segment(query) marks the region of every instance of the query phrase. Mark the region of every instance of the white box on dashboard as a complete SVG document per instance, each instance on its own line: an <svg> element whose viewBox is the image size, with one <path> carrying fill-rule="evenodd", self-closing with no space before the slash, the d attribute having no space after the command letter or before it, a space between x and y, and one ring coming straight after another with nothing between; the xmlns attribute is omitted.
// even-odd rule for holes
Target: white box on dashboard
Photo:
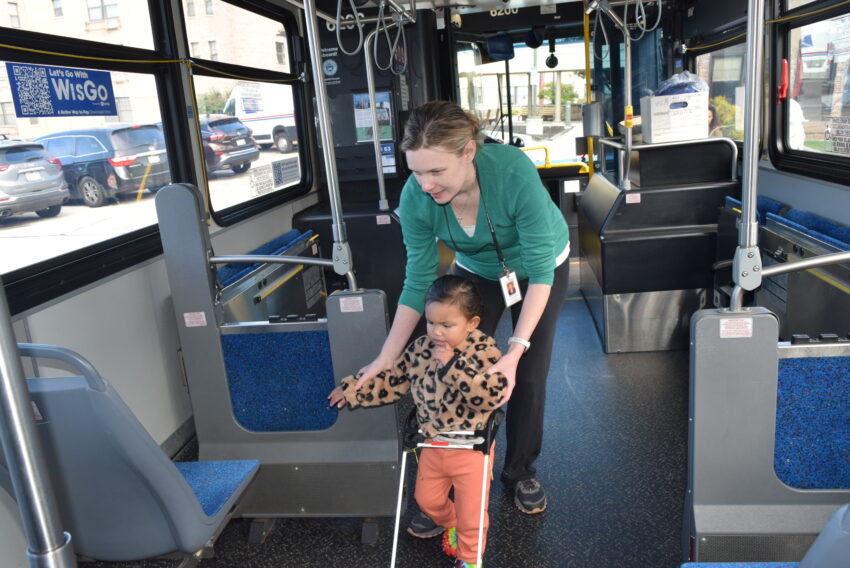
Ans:
<svg viewBox="0 0 850 568"><path fill-rule="evenodd" d="M641 129L643 143L661 143L704 138L708 137L708 92L704 92L689 93L661 96L642 97L640 101L642 122Z"/></svg>

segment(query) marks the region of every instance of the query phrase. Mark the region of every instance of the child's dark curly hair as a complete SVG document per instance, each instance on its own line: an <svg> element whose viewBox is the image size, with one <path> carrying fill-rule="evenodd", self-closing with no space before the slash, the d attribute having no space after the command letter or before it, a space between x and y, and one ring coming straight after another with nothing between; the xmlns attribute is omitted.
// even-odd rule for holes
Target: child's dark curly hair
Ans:
<svg viewBox="0 0 850 568"><path fill-rule="evenodd" d="M445 275L434 281L426 292L425 305L435 302L454 304L459 307L467 319L483 315L484 304L475 281L460 276L452 275Z"/></svg>

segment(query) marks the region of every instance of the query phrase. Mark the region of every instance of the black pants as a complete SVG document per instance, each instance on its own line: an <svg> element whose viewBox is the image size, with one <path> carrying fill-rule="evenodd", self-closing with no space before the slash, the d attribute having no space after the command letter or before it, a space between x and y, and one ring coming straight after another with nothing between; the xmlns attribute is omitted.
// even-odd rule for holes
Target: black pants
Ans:
<svg viewBox="0 0 850 568"><path fill-rule="evenodd" d="M502 482L509 485L534 477L536 472L533 463L541 453L547 377L549 370L557 321L566 297L569 277L569 260L565 260L555 271L554 280L546 307L533 334L529 339L531 347L520 359L517 370L515 387L507 407L506 418L506 455L501 477ZM451 273L475 280L487 308L479 326L482 331L493 336L504 309L504 301L499 282L486 279L453 264ZM516 326L522 306L522 301L511 307L512 324ZM526 279L519 283L525 299L528 283Z"/></svg>

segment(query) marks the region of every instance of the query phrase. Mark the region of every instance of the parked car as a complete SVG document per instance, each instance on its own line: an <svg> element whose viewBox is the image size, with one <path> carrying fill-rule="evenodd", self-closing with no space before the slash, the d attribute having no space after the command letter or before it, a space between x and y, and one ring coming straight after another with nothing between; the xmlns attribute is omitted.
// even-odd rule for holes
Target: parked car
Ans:
<svg viewBox="0 0 850 568"><path fill-rule="evenodd" d="M47 154L43 145L35 142L7 139L0 139L0 219L19 213L34 212L41 217L54 217L60 213L62 206L69 198L68 188L59 160Z"/></svg>
<svg viewBox="0 0 850 568"><path fill-rule="evenodd" d="M237 118L228 116L209 116L200 120L201 135L203 143L204 156L207 172L229 168L235 173L242 173L250 167L251 163L259 158L260 154L256 143L252 135L252 131Z"/></svg>
<svg viewBox="0 0 850 568"><path fill-rule="evenodd" d="M113 126L60 132L36 138L36 141L42 142L49 153L61 161L69 187L71 199L81 199L89 207L98 207L118 194L135 191L143 187L153 193L171 181L164 137L157 125L115 125Z"/></svg>

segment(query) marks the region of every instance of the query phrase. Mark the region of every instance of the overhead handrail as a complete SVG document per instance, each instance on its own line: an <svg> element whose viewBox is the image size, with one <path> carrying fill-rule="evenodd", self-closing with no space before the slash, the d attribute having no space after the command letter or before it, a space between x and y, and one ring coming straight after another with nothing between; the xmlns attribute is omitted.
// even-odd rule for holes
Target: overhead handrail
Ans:
<svg viewBox="0 0 850 568"><path fill-rule="evenodd" d="M775 264L765 268L760 268L757 264L754 268L760 275L761 279L782 274L823 266L826 266L850 261L850 251L834 253L779 264ZM736 283L731 295L729 311L737 312L744 311L742 304L743 300L744 292L749 290Z"/></svg>
<svg viewBox="0 0 850 568"><path fill-rule="evenodd" d="M416 7L415 0L410 1L410 8L406 9L394 0L374 0L379 9L377 16L373 17L365 17L360 15L358 8L366 5L372 0L348 0L353 16L353 22L342 17L342 5L345 0L337 0L336 20L317 10L316 15L335 25L335 32L338 46L345 55L353 56L359 53L364 46L364 26L375 22L377 31L384 31L390 51L390 64L386 68L379 66L382 71L391 70L395 74L405 73L407 63L407 57L403 58L405 62L400 72L392 69L393 55L400 41L405 45L405 33L402 25L405 21L411 23L416 23L415 11ZM350 51L344 48L340 32L343 26L353 26L357 28L358 36L358 42L356 47ZM394 22L399 28L394 39L390 39L388 31ZM291 4L307 11L306 7L297 0L285 0ZM383 13L388 5L390 9L389 20ZM377 62L377 45L375 44L375 58Z"/></svg>
<svg viewBox="0 0 850 568"><path fill-rule="evenodd" d="M4 288L0 282L0 387L0 440L28 544L27 555L30 566L49 566L53 568L76 568L77 564L71 544L71 535L63 531L57 503L36 429L32 404L28 393Z"/></svg>
<svg viewBox="0 0 850 568"><path fill-rule="evenodd" d="M386 66L381 65L378 61L378 42L376 38L372 45L374 65L382 71L390 71L397 75L403 73L406 69L407 64L405 34L402 16L391 8L390 20L389 23L384 15L384 11L387 4L387 0L380 0L375 32L378 36L382 34L386 39L389 50L388 62ZM404 67L398 72L393 68L393 64L396 50L401 40L405 50ZM395 39L391 39L389 31L391 27L396 27Z"/></svg>
<svg viewBox="0 0 850 568"><path fill-rule="evenodd" d="M640 34L636 37L632 38L635 42L643 38L645 34L654 31L660 25L663 8L662 0L632 0L632 2L627 1L623 3L624 9L624 13L623 20L628 24L629 20L628 13L629 3L635 4L634 25L640 30ZM646 11L645 4L650 4L657 3L658 7L657 17L655 23L651 26L646 26Z"/></svg>
<svg viewBox="0 0 850 568"><path fill-rule="evenodd" d="M211 264L234 264L238 263L247 264L261 263L276 264L300 264L335 268L335 260L308 257L290 256L264 255L221 255L219 256L213 256L208 259ZM349 290L357 290L357 286L356 277L351 269L345 273L349 286Z"/></svg>
<svg viewBox="0 0 850 568"><path fill-rule="evenodd" d="M350 52L343 47L343 43L340 32L343 23L342 12L342 5L344 0L337 0L337 6L335 28L336 37L339 48L343 53L350 56L355 55L359 52L363 45L364 37L363 30L363 26L361 22L361 18L357 9L358 5L354 0L347 0L354 16L354 25L357 29L358 33L358 42L356 48ZM364 2L359 3L361 6Z"/></svg>

